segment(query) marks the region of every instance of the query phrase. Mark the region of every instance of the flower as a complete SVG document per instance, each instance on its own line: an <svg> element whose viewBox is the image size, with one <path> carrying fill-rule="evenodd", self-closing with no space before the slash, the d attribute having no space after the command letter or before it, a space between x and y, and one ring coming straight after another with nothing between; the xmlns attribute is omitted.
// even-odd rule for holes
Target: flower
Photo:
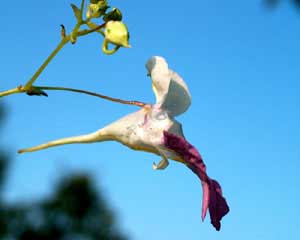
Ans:
<svg viewBox="0 0 300 240"><path fill-rule="evenodd" d="M202 213L202 220L204 220L207 210L209 210L211 221L216 230L220 230L222 217L229 213L229 208L225 199L222 194L221 188L218 182L207 176L205 163L204 164L201 156L195 147L190 144L184 137L181 124L175 120L175 117L185 112L189 107L191 103L191 96L187 86L182 78L175 72L169 69L168 65L164 58L158 56L154 56L147 61L146 66L152 81L152 88L156 97L156 103L153 105L146 105L141 109L126 116L92 133L84 135L60 139L30 148L20 150L19 153L36 151L47 148L66 144L79 143L90 143L106 141L117 141L130 148L136 150L149 152L158 155L162 158L158 164L153 163L152 167L156 170L165 168L169 165L168 158L185 164L200 178L203 190ZM106 30L106 41L110 41L118 46L122 46L128 44L127 34L127 29L121 22L115 21L109 21Z"/></svg>

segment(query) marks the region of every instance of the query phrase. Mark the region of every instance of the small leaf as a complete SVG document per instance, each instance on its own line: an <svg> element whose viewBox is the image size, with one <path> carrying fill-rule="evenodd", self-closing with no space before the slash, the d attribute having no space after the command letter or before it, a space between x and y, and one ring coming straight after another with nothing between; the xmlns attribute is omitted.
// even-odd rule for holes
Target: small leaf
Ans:
<svg viewBox="0 0 300 240"><path fill-rule="evenodd" d="M35 87L31 87L26 93L27 95L32 96L44 96L48 97L48 94L40 89Z"/></svg>
<svg viewBox="0 0 300 240"><path fill-rule="evenodd" d="M82 19L82 15L80 10L76 5L72 4L71 5L71 6L73 10L75 16L77 20L77 21L81 21Z"/></svg>

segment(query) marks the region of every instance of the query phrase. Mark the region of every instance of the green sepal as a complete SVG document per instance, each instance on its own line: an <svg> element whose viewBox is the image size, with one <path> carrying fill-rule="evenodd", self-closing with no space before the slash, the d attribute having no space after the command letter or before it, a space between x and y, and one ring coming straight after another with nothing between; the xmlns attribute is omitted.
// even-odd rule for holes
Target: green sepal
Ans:
<svg viewBox="0 0 300 240"><path fill-rule="evenodd" d="M73 32L71 32L70 37L70 42L73 44L75 44L77 40L77 35Z"/></svg>

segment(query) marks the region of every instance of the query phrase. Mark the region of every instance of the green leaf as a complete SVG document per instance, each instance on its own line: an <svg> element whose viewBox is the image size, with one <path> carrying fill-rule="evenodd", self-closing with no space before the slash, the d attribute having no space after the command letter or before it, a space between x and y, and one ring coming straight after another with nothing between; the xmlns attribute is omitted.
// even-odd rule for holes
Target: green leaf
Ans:
<svg viewBox="0 0 300 240"><path fill-rule="evenodd" d="M48 94L40 89L35 87L31 87L26 93L27 95L32 96L44 96L48 97Z"/></svg>
<svg viewBox="0 0 300 240"><path fill-rule="evenodd" d="M82 20L82 16L81 11L76 5L72 4L71 5L71 6L73 10L75 16L78 22L80 22Z"/></svg>

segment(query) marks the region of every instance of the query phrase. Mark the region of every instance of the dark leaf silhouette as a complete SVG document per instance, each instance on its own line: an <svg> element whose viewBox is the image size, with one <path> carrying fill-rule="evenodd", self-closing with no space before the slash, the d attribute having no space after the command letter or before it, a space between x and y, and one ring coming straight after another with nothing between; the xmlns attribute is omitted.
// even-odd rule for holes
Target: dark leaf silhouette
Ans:
<svg viewBox="0 0 300 240"><path fill-rule="evenodd" d="M286 2L286 0L264 0L262 1L265 6L270 9L273 9L277 7L282 3ZM288 0L288 2L292 3L297 9L300 9L300 0Z"/></svg>

